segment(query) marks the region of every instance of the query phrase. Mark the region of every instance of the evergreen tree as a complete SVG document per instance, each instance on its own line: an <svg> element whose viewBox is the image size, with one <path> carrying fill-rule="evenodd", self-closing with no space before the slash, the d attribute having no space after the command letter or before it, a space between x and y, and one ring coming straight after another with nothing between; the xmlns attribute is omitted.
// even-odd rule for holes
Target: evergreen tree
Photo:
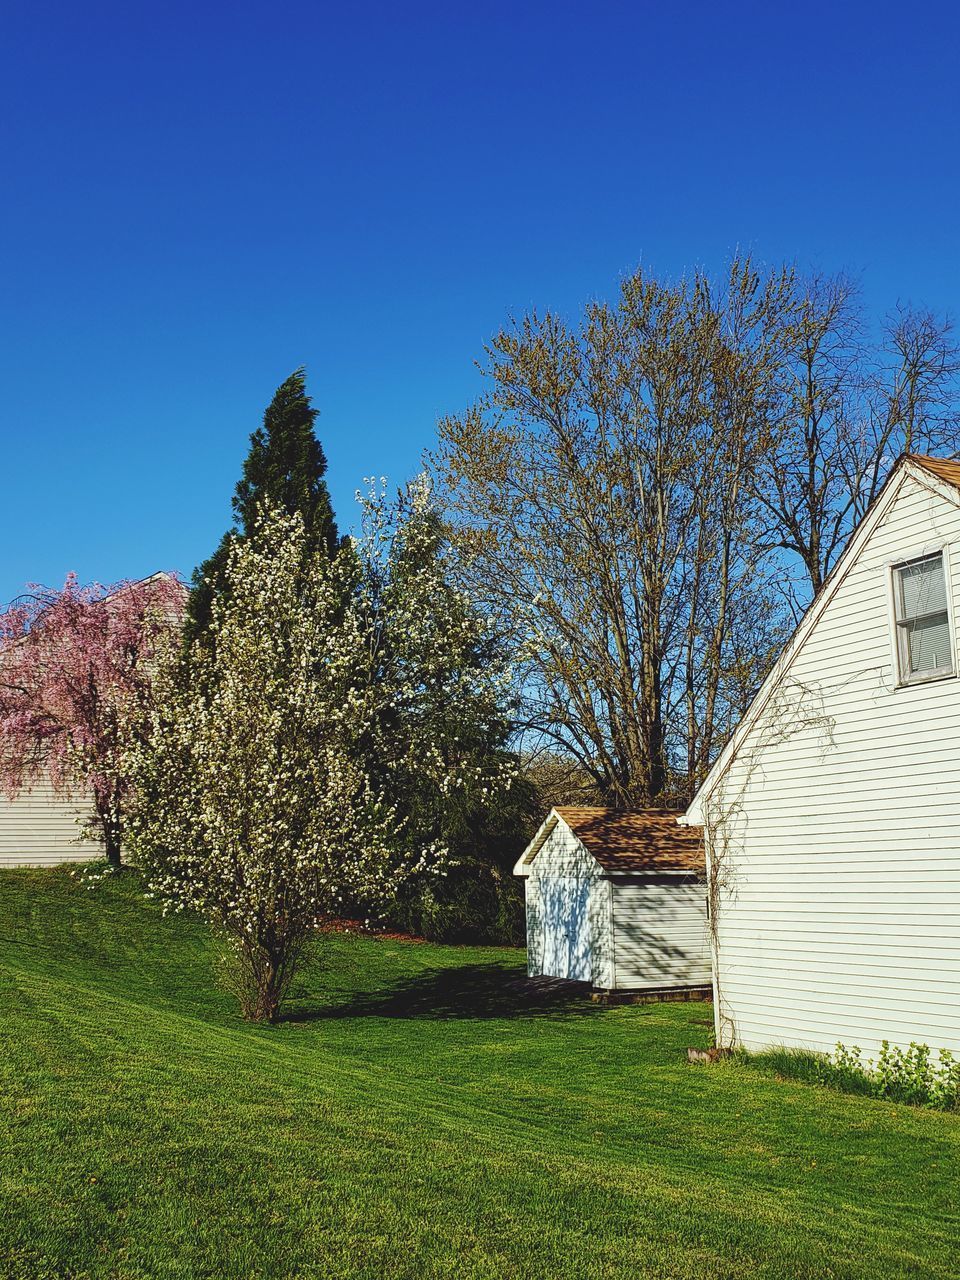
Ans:
<svg viewBox="0 0 960 1280"><path fill-rule="evenodd" d="M232 501L234 528L226 532L215 552L195 570L188 608L187 637L192 640L209 629L213 600L228 588L226 569L232 542L253 537L259 512L264 503L289 515L299 514L305 523L307 554L322 548L331 557L338 546L338 535L325 478L327 462L313 427L318 413L306 393L304 370L300 368L288 377L277 390L263 417L263 425L250 436L250 449Z"/></svg>
<svg viewBox="0 0 960 1280"><path fill-rule="evenodd" d="M402 695L383 702L376 747L370 752L371 767L392 807L403 819L405 836L414 848L438 846L447 852L444 875L412 876L399 894L390 916L403 927L437 940L513 942L522 937L522 902L509 872L536 823L536 800L511 748L511 675L505 649L487 620L456 585L454 556L425 476L407 485L393 505L374 492L366 500L362 539L357 549L362 565L360 578L374 637L370 683L402 691ZM456 767L457 785L449 785L448 769Z"/></svg>

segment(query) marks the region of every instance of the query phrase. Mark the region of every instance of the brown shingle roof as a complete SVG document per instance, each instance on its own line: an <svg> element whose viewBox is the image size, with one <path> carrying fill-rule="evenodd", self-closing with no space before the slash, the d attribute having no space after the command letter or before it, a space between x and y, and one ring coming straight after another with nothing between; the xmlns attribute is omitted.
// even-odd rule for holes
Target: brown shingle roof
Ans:
<svg viewBox="0 0 960 1280"><path fill-rule="evenodd" d="M705 863L700 829L678 825L677 819L683 811L662 809L623 811L600 808L559 807L554 811L570 827L587 850L606 871L620 874L644 871L687 871L704 873Z"/></svg>
<svg viewBox="0 0 960 1280"><path fill-rule="evenodd" d="M953 460L931 457L923 455L911 454L907 456L910 460L939 478L960 488L960 460Z"/></svg>

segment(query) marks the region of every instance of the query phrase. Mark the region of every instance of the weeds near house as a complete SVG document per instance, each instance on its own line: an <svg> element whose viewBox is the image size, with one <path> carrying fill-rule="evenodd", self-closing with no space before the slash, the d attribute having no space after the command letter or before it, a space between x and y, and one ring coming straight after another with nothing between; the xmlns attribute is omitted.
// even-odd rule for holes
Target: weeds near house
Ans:
<svg viewBox="0 0 960 1280"><path fill-rule="evenodd" d="M960 1060L944 1048L935 1056L929 1045L912 1042L905 1050L884 1040L877 1059L864 1058L860 1046L838 1043L831 1056L800 1050L774 1049L759 1053L738 1055L740 1061L772 1070L781 1076L824 1086L846 1093L863 1095L923 1107L948 1110L960 1108Z"/></svg>

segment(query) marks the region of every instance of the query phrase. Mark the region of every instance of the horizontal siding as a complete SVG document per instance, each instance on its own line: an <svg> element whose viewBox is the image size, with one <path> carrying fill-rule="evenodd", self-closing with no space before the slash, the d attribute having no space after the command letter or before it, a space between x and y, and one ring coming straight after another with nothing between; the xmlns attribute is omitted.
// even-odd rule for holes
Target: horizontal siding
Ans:
<svg viewBox="0 0 960 1280"><path fill-rule="evenodd" d="M960 1030L960 1020L950 1014L945 997L938 1003L931 1000L908 1006L902 999L881 1000L874 997L869 1004L855 1003L827 991L816 991L818 998L816 1005L809 1001L797 1005L791 1022L808 1033L800 1042L801 1046L828 1052L839 1042L850 1045L852 1035L856 1035L855 1043L871 1052L876 1052L883 1039L904 1045L914 1041L928 1044L932 1049L949 1048ZM763 1007L775 1014L771 996L783 1001L795 1000L800 993L796 986L781 985L769 989L762 985L732 985L731 998L766 1002ZM782 1031L782 1019L774 1016L766 1016L762 1014L749 1024L744 1039L751 1039L756 1027L762 1025ZM842 1019L842 1034L832 1041L824 1037L825 1022ZM882 1036L876 1037L877 1014L882 1015L885 1029ZM774 1035L772 1043L781 1043L779 1036Z"/></svg>
<svg viewBox="0 0 960 1280"><path fill-rule="evenodd" d="M873 1055L883 1038L904 1045L914 1040L960 1052L960 750L960 680L953 678L898 689L891 624L889 565L947 545L954 632L960 615L960 507L909 476L811 630L767 708L748 734L708 806L709 852L718 874L717 1016L719 1034L753 1049L777 1043L830 1051L837 1042L856 1043Z"/></svg>
<svg viewBox="0 0 960 1280"><path fill-rule="evenodd" d="M103 855L102 845L98 842L81 838L77 818L88 811L77 799L57 795L49 779L42 777L12 800L0 796L0 867L45 866L69 862L88 861Z"/></svg>
<svg viewBox="0 0 960 1280"><path fill-rule="evenodd" d="M786 861L770 857L742 859L730 864L737 878L740 892L747 893L752 885L768 887L814 880L826 874L830 875L832 884L839 885L869 874L872 884L908 888L913 886L915 875L917 889L928 883L944 883L949 886L956 885L956 860L950 850L939 843L929 849L924 849L920 858L901 844L895 849L868 852L861 849L850 850L838 845L808 858ZM774 839L773 832L766 836L765 846L768 850ZM818 840L815 847L822 848L824 841Z"/></svg>
<svg viewBox="0 0 960 1280"><path fill-rule="evenodd" d="M531 862L529 873L531 877L548 877L553 876L598 878L603 874L599 864L587 852L565 823L559 821Z"/></svg>
<svg viewBox="0 0 960 1280"><path fill-rule="evenodd" d="M814 920L808 915L790 922L790 928L768 926L762 919L742 919L737 926L728 928L727 922L734 913L728 904L724 907L725 919L722 925L724 946L730 946L729 956L735 955L737 948L744 949L750 940L755 958L763 957L769 949L784 946L789 942L807 946L817 955L817 963L826 962L822 959L827 944L834 941L839 947L888 954L908 950L907 964L914 953L926 946L942 958L943 948L941 939L931 939L929 930L915 920L900 928L884 930L882 945L871 948L876 933L861 923L859 929L852 924L842 928L835 919Z"/></svg>
<svg viewBox="0 0 960 1280"><path fill-rule="evenodd" d="M846 901L833 898L823 901L801 899L795 894L792 901L782 900L778 902L768 895L762 905L762 914L769 922L771 930L776 928L780 919L802 921L805 916L829 920L837 918L856 924L868 920L871 932L885 932L889 926L910 925L912 917L917 916L927 920L933 911L938 915L957 913L957 895L946 895L942 901L932 896L921 902L909 900L904 896L874 897L862 901L852 896Z"/></svg>
<svg viewBox="0 0 960 1280"><path fill-rule="evenodd" d="M706 890L702 884L690 883L669 884L652 883L614 887L612 903L614 930L615 986L620 989L666 988L708 985L711 980L709 933L706 914Z"/></svg>
<svg viewBox="0 0 960 1280"><path fill-rule="evenodd" d="M848 958L838 958L835 953L828 957L829 965L817 977L816 982L849 991L850 979L862 980L863 987L872 989L888 980L892 989L908 988L912 992L918 974L922 975L924 986L939 992L946 990L960 992L960 982L955 975L945 975L936 956L911 955L909 964L904 962L902 956L890 953L866 955L854 961ZM800 948L792 952L779 947L775 962L766 963L763 968L762 981L795 981L798 963L802 965L805 956ZM741 979L735 970L727 974L729 982ZM755 971L751 969L746 977L752 977Z"/></svg>

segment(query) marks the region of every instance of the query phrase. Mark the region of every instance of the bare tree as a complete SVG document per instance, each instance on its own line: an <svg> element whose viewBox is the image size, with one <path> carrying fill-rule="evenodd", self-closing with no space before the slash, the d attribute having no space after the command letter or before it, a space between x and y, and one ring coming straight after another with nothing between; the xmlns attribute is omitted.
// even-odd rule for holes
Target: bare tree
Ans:
<svg viewBox="0 0 960 1280"><path fill-rule="evenodd" d="M697 488L696 538L684 551L686 570L682 583L689 595L683 648L684 678L686 777L694 785L706 772L716 752L751 699L759 674L766 670L780 628L759 621L757 609L767 607L775 594L763 537L762 512L750 491L776 439L775 425L782 414L782 374L785 328L791 313L794 277L785 269L761 281L750 262L733 262L726 288L712 299L712 309L720 323L713 353L710 393L705 402L707 429Z"/></svg>
<svg viewBox="0 0 960 1280"><path fill-rule="evenodd" d="M777 438L758 474L757 494L768 515L768 542L800 568L792 579L791 604L796 617L816 594L847 543L852 530L878 492L896 458L904 451L954 452L960 444L957 377L960 361L950 322L927 311L900 308L887 318L878 343L871 337L855 286L846 277L814 277L798 282L795 303L785 334L784 412L774 427Z"/></svg>
<svg viewBox="0 0 960 1280"><path fill-rule="evenodd" d="M592 303L575 330L553 315L530 315L500 332L486 351L490 392L464 414L443 420L435 468L474 593L511 633L523 658L518 676L526 714L524 728L572 755L609 803L622 806L675 799L701 773L716 742L768 659L776 618L756 556L758 512L754 474L771 439L767 423L779 390L784 309L792 305L792 277L785 271L761 279L749 262L736 262L720 291L700 273L672 285L639 271L623 283L618 304Z"/></svg>
<svg viewBox="0 0 960 1280"><path fill-rule="evenodd" d="M566 754L609 804L628 805L679 799L702 777L772 661L791 609L795 620L821 586L898 455L905 450L953 453L960 445L957 391L960 357L949 322L925 311L902 307L886 320L880 339L871 338L857 290L845 276L799 278L787 267L762 274L748 261L734 261L720 286L700 272L672 284L641 270L623 282L617 304L593 303L575 328L553 314L531 314L501 330L486 351L487 393L464 414L443 420L434 467L472 593L501 623L517 650L524 748Z"/></svg>

